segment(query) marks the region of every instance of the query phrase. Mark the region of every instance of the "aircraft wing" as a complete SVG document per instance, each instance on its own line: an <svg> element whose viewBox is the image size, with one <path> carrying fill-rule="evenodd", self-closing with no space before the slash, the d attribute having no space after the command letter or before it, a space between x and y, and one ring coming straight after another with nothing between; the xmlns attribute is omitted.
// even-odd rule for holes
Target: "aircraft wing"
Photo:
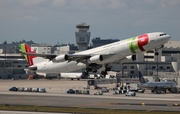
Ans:
<svg viewBox="0 0 180 114"><path fill-rule="evenodd" d="M109 53L107 54L67 54L69 63L71 61L75 61L85 63L86 61L87 60L92 57L95 56L99 55L103 56L103 59L107 58L113 55L114 55L116 54ZM42 57L46 59L52 60L54 58L58 56L59 55L53 54L42 54L27 52L20 52L23 54L33 56Z"/></svg>
<svg viewBox="0 0 180 114"><path fill-rule="evenodd" d="M40 54L36 53L24 52L20 52L26 55L35 56L39 57L43 57L43 58L51 60L57 56L56 54Z"/></svg>
<svg viewBox="0 0 180 114"><path fill-rule="evenodd" d="M71 54L67 56L69 57L68 61L75 61L85 63L86 61L87 60L94 56L103 56L103 59L109 58L111 56L116 54L111 54L113 53L109 54L111 53L107 54Z"/></svg>

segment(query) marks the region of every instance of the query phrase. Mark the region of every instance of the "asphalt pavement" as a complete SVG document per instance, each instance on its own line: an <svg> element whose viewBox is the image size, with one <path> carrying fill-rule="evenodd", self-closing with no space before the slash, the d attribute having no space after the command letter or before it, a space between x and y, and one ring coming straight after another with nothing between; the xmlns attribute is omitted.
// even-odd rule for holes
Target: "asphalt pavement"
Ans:
<svg viewBox="0 0 180 114"><path fill-rule="evenodd" d="M154 94L149 91L147 91L144 93L139 93L134 97L130 96L128 97L123 94L115 95L113 95L113 91L108 92L110 93L105 93L102 95L93 95L93 93L98 90L94 90L93 86L90 89L90 95L67 94L66 91L71 88L74 89L83 89L84 86L87 85L87 80L74 81L68 80L48 80L44 79L40 80L0 80L0 98L1 96L0 104L4 104L25 105L46 106L72 107L91 108L117 109L139 110L151 110L172 111L180 111L180 94L174 94L170 93L164 94ZM47 93L43 93L23 92L9 92L8 89L13 86L20 87L42 87L46 88ZM103 86L107 86L110 88L115 86L115 84L109 84L107 85L101 85Z"/></svg>

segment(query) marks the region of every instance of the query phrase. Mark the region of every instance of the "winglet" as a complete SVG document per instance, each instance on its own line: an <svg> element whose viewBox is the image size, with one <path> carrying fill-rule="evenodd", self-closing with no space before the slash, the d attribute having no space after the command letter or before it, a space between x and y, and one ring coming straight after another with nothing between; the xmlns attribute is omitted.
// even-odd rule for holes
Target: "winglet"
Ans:
<svg viewBox="0 0 180 114"><path fill-rule="evenodd" d="M138 72L139 78L139 82L142 83L146 83L146 82L141 72L139 70Z"/></svg>
<svg viewBox="0 0 180 114"><path fill-rule="evenodd" d="M22 53L23 53L26 60L30 66L33 65L34 65L33 61L33 57L34 58L37 56L30 56L25 54L26 52L35 53L34 51L31 51L31 47L28 45L24 43L22 44L20 44L19 47Z"/></svg>

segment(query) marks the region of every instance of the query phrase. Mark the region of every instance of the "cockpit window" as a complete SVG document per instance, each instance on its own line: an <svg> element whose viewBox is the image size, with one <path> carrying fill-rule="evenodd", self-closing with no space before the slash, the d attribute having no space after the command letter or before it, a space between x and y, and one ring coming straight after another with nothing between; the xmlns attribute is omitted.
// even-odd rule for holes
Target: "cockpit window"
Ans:
<svg viewBox="0 0 180 114"><path fill-rule="evenodd" d="M160 34L159 36L163 36L166 35L165 32L164 34Z"/></svg>

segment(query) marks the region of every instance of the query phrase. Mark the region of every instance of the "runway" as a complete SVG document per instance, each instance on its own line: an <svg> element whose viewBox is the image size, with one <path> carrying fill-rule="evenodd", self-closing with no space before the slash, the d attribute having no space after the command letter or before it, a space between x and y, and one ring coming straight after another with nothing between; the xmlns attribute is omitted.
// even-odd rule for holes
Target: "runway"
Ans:
<svg viewBox="0 0 180 114"><path fill-rule="evenodd" d="M119 95L113 95L112 92L108 93L105 93L101 96L92 95L95 90L94 91L91 87L91 91L90 95L84 95L66 94L66 89L74 87L75 89L80 87L83 88L83 87L86 83L86 81L82 81L56 80L26 80L10 81L12 80L6 81L0 80L0 104L4 104L25 105L46 106L70 107L92 108L118 109L139 110L147 110L149 111L153 110L170 111L180 111L180 94L169 94L171 93L163 94L153 94L147 91L143 94L139 93L138 92L136 97L127 97L123 94ZM42 85L46 86L47 90L47 93L43 93L21 92L10 92L5 88L10 87L13 85L21 86L21 88L24 83L24 86L30 87L30 85L38 87L42 87ZM110 86L115 86L113 85L107 85Z"/></svg>

